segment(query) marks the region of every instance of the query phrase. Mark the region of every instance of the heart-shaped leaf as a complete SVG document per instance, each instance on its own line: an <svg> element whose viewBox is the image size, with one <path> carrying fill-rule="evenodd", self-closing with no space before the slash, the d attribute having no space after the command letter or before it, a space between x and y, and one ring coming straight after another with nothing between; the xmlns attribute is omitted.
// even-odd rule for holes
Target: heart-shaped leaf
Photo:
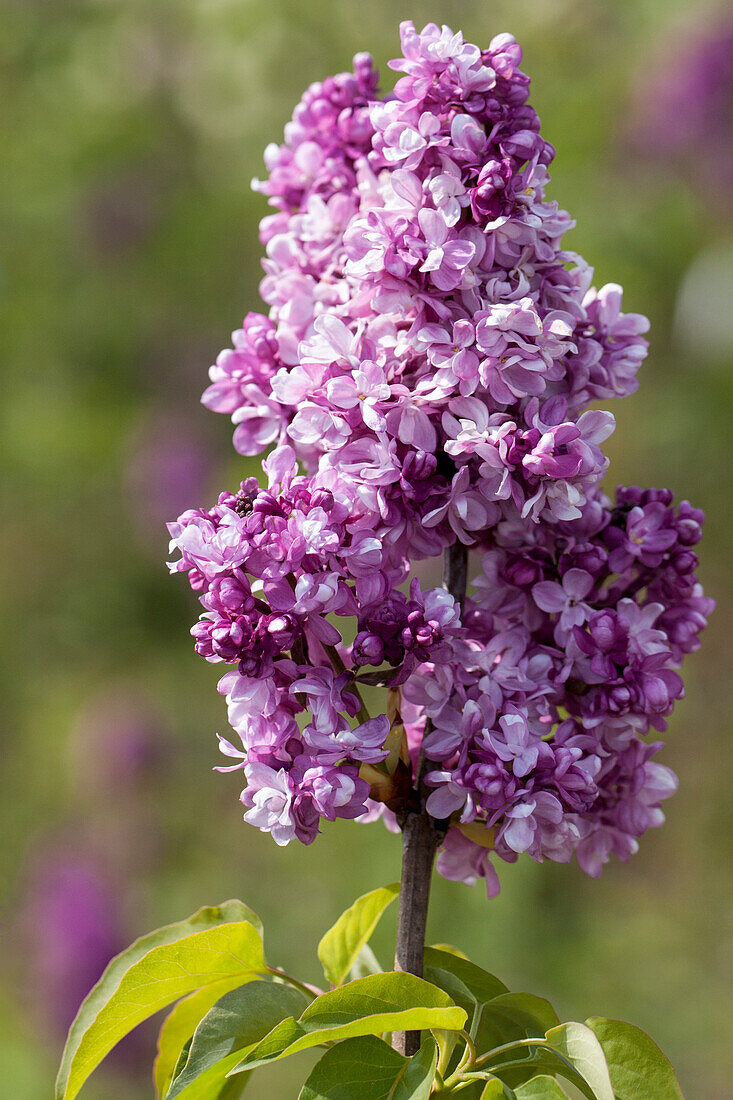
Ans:
<svg viewBox="0 0 733 1100"><path fill-rule="evenodd" d="M160 929L138 940L109 963L100 980L84 1001L70 1030L56 1084L56 1100L73 1100L91 1073L120 1039L145 1019L167 1005L198 988L236 977L241 981L266 970L259 919L239 901L229 901L220 906L203 908L186 920Z"/></svg>
<svg viewBox="0 0 733 1100"><path fill-rule="evenodd" d="M369 940L384 911L399 894L399 882L370 892L357 899L351 907L344 912L322 938L318 946L318 954L327 980L337 987L343 983L364 946Z"/></svg>
<svg viewBox="0 0 733 1100"><path fill-rule="evenodd" d="M634 1100L642 1095L645 1100L684 1100L678 1080L670 1063L656 1044L644 1031L629 1023L597 1017L592 1017L585 1022L598 1039L605 1055L611 1081L617 1100Z"/></svg>
<svg viewBox="0 0 733 1100"><path fill-rule="evenodd" d="M299 1100L428 1100L435 1073L437 1050L431 1037L424 1040L419 1051L411 1058L405 1058L376 1036L364 1036L343 1041L327 1051L313 1069L299 1095Z"/></svg>

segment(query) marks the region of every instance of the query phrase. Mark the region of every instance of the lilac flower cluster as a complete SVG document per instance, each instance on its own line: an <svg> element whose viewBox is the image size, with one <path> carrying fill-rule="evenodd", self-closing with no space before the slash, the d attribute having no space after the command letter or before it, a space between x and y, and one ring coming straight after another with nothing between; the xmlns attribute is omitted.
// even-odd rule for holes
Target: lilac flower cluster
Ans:
<svg viewBox="0 0 733 1100"><path fill-rule="evenodd" d="M453 597L441 589L422 592L417 578L412 581L409 600L397 587L405 572L394 568L366 522L368 514L354 515L332 469L312 478L298 475L293 449L282 445L264 463L271 485L263 491L253 478L243 483L238 494L222 493L213 510L185 512L171 528L172 542L182 555L171 568L186 571L206 610L192 631L197 651L209 661L237 664L219 683L228 703L230 723L241 739L242 750L220 737L222 752L238 761L229 771L243 766L247 784L243 797L245 820L269 832L280 845L295 837L308 844L316 837L319 819L354 818L366 813L371 785L359 775L360 766L380 764L390 753L384 746L391 726L386 715L369 718L352 673L343 665L343 638L331 618L357 618L360 630L351 649L356 667L388 661L402 680L420 663L430 660L438 665L454 657L450 641L459 634L459 613Z"/></svg>
<svg viewBox="0 0 733 1100"><path fill-rule="evenodd" d="M371 58L358 54L353 71L310 86L285 130L285 144L266 149L267 181L254 183L276 209L260 226L267 257L261 291L270 315L249 314L213 367L203 403L234 421L234 447L245 456L275 445L264 465L268 489L251 479L208 511L188 511L170 526L176 571L186 571L206 610L193 632L200 655L237 666L220 681L242 749L222 739L222 749L246 775L245 818L281 842L314 840L320 820L406 813L414 800L416 770L427 761L428 811L449 827L438 868L450 878L496 880L487 856L578 859L594 875L611 851L626 859L643 830L661 820L660 802L675 784L643 736L663 724L683 686L674 668L695 643L709 608L693 575L702 515L684 502L675 513L668 493L623 490L612 507L597 487L608 464L600 446L614 429L611 414L589 409L591 401L631 394L647 348L645 318L622 312L620 287L592 288L592 272L579 256L560 247L570 217L544 196L553 149L541 136L514 38L500 34L484 52L445 27L403 25L395 91L380 99ZM410 566L459 542L482 553L483 571L464 609L443 589L423 590ZM369 717L359 685L390 685L390 713Z"/></svg>
<svg viewBox="0 0 733 1100"><path fill-rule="evenodd" d="M261 235L267 254L261 291L271 316L250 314L214 367L203 401L211 409L233 415L235 448L245 456L286 441L309 468L336 469L358 506L368 508L400 558L436 555L457 536L468 545L503 516L553 520L575 518L607 464L599 446L614 428L611 414L585 411L589 401L633 393L636 372L646 353L646 319L622 312L620 287L591 288L592 272L578 256L561 248L560 237L574 223L544 196L553 149L539 134L539 119L527 102L528 80L518 68L520 49L509 35L500 35L485 52L430 24L419 36L408 22L401 27L404 57L392 65L403 73L392 96L376 100L376 74L367 55L359 55L350 73L310 87L287 129L285 145L268 147L269 180L256 185L279 211L263 220Z"/></svg>
<svg viewBox="0 0 733 1100"><path fill-rule="evenodd" d="M587 504L582 520L534 527L515 521L499 524L482 559L483 570L463 615L467 636L455 643L456 661L448 671L425 664L405 685L405 714L423 727L423 751L436 765L425 781L433 789L426 806L436 818L453 820L437 865L448 878L486 877L490 893L499 889L488 852L512 863L524 851L537 860L568 861L574 853L585 872L596 877L611 853L624 860L637 850L639 835L664 819L658 804L677 789L674 773L653 759L662 743L644 740L651 730L662 731L684 684L676 670L685 654L696 649L713 601L705 598L695 575L703 515L684 501L675 510L669 491L618 489L615 505L599 494Z"/></svg>

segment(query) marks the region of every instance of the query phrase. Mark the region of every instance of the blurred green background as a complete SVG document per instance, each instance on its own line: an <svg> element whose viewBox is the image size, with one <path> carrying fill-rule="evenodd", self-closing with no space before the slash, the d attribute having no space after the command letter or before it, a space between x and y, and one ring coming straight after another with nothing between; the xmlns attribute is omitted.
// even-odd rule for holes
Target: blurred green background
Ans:
<svg viewBox="0 0 733 1100"><path fill-rule="evenodd" d="M3 1096L26 1100L49 1096L65 1026L108 957L137 934L229 896L239 896L263 915L273 961L316 979L315 943L353 896L399 876L399 842L379 826L332 825L313 847L281 849L241 821L238 775L218 775L215 731L226 727L224 704L214 689L219 672L195 656L188 633L197 608L183 581L167 577L165 521L255 471L230 450L230 424L198 405L208 366L248 309L258 309L260 198L248 186L307 83L348 66L355 51L371 50L389 87L399 19L446 21L482 45L506 29L521 40L545 134L558 147L551 194L578 219L568 243L596 265L596 282L621 281L627 308L651 316L652 350L638 395L617 405L610 482L668 485L709 514L700 576L720 607L686 673L688 696L674 714L664 759L681 777L664 829L649 833L631 864L608 866L597 883L573 867L521 863L501 868L502 894L490 904L480 889L436 881L428 934L457 944L510 985L548 995L570 1019L599 1014L630 1019L650 1031L673 1061L690 1100L728 1096L732 885L726 876L730 831L727 635L731 625L729 549L733 520L729 499L733 333L733 180L730 135L733 76L719 45L733 33L719 6L673 0L499 0L495 3L325 0L1 0L0 23L3 170L0 174L0 320L6 373L2 407L3 491L3 786L0 813L4 929L0 986L0 1074ZM150 1097L154 1031L143 1029L88 1089L89 1099ZM283 1065L250 1086L252 1100L295 1096L303 1067ZM379 931L375 945L387 961L395 915Z"/></svg>

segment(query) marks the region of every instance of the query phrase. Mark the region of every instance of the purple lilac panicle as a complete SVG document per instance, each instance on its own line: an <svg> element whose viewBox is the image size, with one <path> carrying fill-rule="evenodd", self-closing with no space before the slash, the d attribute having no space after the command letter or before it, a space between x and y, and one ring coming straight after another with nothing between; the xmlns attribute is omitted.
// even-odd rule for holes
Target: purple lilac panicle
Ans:
<svg viewBox="0 0 733 1100"><path fill-rule="evenodd" d="M644 738L663 728L683 685L676 668L694 647L711 607L694 576L703 514L665 491L620 489L614 504L598 488L608 462L600 448L615 426L611 414L589 409L589 402L631 394L646 351L646 318L622 312L620 286L592 287L592 269L560 243L572 220L544 195L554 150L541 135L515 39L501 34L483 51L445 27L404 24L395 90L381 99L369 55L357 55L353 71L310 86L286 128L284 144L266 149L267 180L254 182L275 210L260 225L266 255L261 292L270 314L250 314L212 370L204 404L233 418L235 449L248 456L275 445L264 465L267 489L251 478L208 510L187 511L170 527L175 571L185 571L205 610L192 632L200 655L233 666L219 682L239 744L220 738L222 750L245 775L245 818L279 842L314 840L320 821L405 812L421 752L430 763L428 811L449 825L437 868L449 878L485 879L490 894L499 888L490 857L568 860L573 856L594 876L611 854L628 859L644 830L663 821L660 802L676 788L673 774L653 759L660 745ZM482 570L462 611L443 589L423 590L410 568L458 541L481 554ZM390 686L388 713L370 717L361 698L360 684Z"/></svg>

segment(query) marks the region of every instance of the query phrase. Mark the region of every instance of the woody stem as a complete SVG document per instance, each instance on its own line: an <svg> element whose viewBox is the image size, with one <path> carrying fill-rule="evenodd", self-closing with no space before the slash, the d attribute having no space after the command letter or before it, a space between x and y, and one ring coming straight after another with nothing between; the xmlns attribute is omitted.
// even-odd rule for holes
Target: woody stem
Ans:
<svg viewBox="0 0 733 1100"><path fill-rule="evenodd" d="M425 806L429 792L424 781L432 765L422 756L417 779L416 808L405 812L399 820L402 831L402 867L395 960L395 969L421 977L423 972L423 958L431 878L436 851L445 834L447 823L439 821L429 815ZM467 548L458 542L445 551L443 585L462 607L465 597L467 578ZM396 1032L393 1037L393 1046L402 1054L410 1056L420 1048L420 1031Z"/></svg>

